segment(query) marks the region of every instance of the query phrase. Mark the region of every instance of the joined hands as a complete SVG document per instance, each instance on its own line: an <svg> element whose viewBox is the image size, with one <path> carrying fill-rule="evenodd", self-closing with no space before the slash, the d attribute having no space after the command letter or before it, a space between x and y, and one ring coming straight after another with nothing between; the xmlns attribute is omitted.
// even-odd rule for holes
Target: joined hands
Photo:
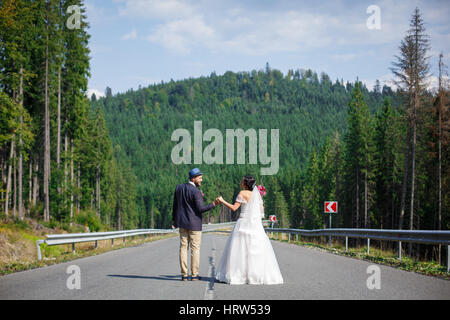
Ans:
<svg viewBox="0 0 450 320"><path fill-rule="evenodd" d="M214 201L214 204L215 206L219 204L219 203L223 203L224 202L224 198L223 200L222 196L217 197Z"/></svg>

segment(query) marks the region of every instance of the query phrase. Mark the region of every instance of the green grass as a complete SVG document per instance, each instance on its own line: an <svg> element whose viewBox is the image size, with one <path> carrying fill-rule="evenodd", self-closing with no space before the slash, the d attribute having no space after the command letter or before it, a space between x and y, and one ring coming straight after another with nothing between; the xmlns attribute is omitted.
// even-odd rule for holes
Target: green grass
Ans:
<svg viewBox="0 0 450 320"><path fill-rule="evenodd" d="M364 247L351 248L350 245L347 252L344 245L336 243L332 243L331 249L328 244L324 245L318 242L308 241L296 241L292 240L288 243L304 246L339 255L351 257L356 259L368 261L401 269L402 270L419 273L425 275L438 277L446 280L450 280L450 275L445 267L434 261L429 262L416 260L406 256L402 256L401 262L398 258L397 253L387 249L386 250L382 250L373 246L370 247L370 253L367 255L367 247L363 246ZM286 240L280 240L273 236L272 240L276 240L284 242L289 242Z"/></svg>

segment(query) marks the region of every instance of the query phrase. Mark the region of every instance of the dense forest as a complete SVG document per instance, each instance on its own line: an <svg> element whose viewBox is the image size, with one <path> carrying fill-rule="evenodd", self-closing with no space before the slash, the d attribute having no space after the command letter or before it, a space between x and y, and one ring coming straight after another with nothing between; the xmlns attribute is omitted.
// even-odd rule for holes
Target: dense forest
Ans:
<svg viewBox="0 0 450 320"><path fill-rule="evenodd" d="M108 87L103 98L86 97L89 70L88 27L84 21L73 29L67 22L73 15L69 7L76 4L84 15L83 1L32 1L6 0L0 4L0 77L0 155L2 216L22 218L27 215L70 229L72 223L88 224L91 229L168 228L171 221L173 193L176 184L187 182L188 170L198 166L204 173L202 190L208 203L220 194L228 201L233 201L239 191L241 178L249 173L268 189L265 199L266 215L276 214L281 227L314 229L327 227L328 218L323 212L323 201L334 200L339 201L339 213L333 218L333 227L405 229L450 229L449 113L447 76L442 53L439 60L439 88L435 91L429 91L426 81L430 75L429 42L419 10L415 11L391 66L395 86L377 84L370 90L356 78L352 84L300 66L284 74L267 64L259 70L232 72L151 85L147 87L116 94ZM274 175L262 175L260 170L265 164L250 164L248 139L244 164L174 163L170 157L177 142L172 140L172 132L185 128L192 136L190 152L195 152L194 127L201 120L202 130L217 129L224 137L227 129L279 130L279 171ZM220 206L204 216L204 222L220 222L235 219L237 215ZM207 137L202 137L204 150L210 143Z"/></svg>
<svg viewBox="0 0 450 320"><path fill-rule="evenodd" d="M60 226L70 231L73 224L88 226L94 231L113 225L107 212L113 212L115 208L109 207L111 194L117 194L117 183L128 190L121 199L131 214L136 194L132 194L135 178L127 164L116 161L104 118L101 110L93 110L86 94L90 73L87 25L83 1L52 0L40 1L7 0L0 3L0 122L1 217L22 219L25 215L42 220L48 226Z"/></svg>
<svg viewBox="0 0 450 320"><path fill-rule="evenodd" d="M241 177L250 173L269 188L268 209L273 202L270 196L272 190L283 189L282 201L289 205L291 199L289 189L297 190L292 183L298 182L300 172L307 167L309 155L325 143L327 137L346 129L347 106L350 102L354 84L337 81L333 83L324 72L320 77L312 70L295 70L285 75L267 65L264 70L238 73L228 72L221 77L213 73L208 77L163 83L112 96L108 88L106 97L93 101L94 110L103 108L110 135L114 145L119 145L116 156L123 161L129 161L139 181L138 204L140 214L140 226L168 227L171 217L173 191L176 184L186 182L189 169L198 165L205 174L202 188L206 201L211 201L220 193L230 200L238 194ZM279 129L279 172L273 176L260 176L261 165L248 164L249 143L246 139L246 164L193 164L174 165L171 158L172 150L178 142L170 140L173 130L184 128L191 133L193 150L194 121L202 121L203 134L209 128L216 128L225 136L226 129L271 129ZM384 97L399 103L397 96L389 87L385 86L371 93L364 87L360 87L374 112L382 106ZM231 214L223 209L215 209L206 220L222 221L232 219ZM278 209L273 208L272 212L283 215ZM204 141L203 148L209 144Z"/></svg>

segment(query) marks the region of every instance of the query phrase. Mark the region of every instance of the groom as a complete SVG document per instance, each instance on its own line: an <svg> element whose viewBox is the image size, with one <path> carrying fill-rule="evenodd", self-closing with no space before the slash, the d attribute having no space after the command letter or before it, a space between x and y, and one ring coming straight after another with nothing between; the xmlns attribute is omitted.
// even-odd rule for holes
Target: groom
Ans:
<svg viewBox="0 0 450 320"><path fill-rule="evenodd" d="M182 281L187 281L188 277L187 254L188 246L190 243L191 251L191 280L195 281L200 279L198 272L199 266L200 248L202 231L202 214L214 208L219 203L218 198L212 203L207 205L203 205L203 197L202 193L197 187L201 186L203 173L198 168L194 168L189 173L189 182L177 185L174 196L172 219L172 228L179 228L180 240L180 244L179 259L182 277Z"/></svg>

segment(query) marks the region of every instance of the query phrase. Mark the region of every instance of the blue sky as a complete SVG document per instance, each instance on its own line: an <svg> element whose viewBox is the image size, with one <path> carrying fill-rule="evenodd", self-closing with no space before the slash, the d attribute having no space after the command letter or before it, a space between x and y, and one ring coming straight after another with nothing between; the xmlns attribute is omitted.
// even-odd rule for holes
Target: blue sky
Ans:
<svg viewBox="0 0 450 320"><path fill-rule="evenodd" d="M450 1L391 1L357 1L335 0L324 1L212 0L85 0L87 20L90 26L91 76L88 84L90 92L104 93L106 86L112 87L113 93L123 92L163 81L177 80L193 77L207 76L214 72L219 75L229 71L237 72L264 69L267 61L274 68L286 74L289 69L310 69L328 74L332 80L341 79L353 82L357 77L371 89L376 79L391 86L392 74L389 69L401 41L409 27L409 21L416 5L421 10L427 31L431 38L430 62L432 66L431 87L436 81L438 55L442 51L448 66L450 58ZM367 8L372 5L379 6L380 29L368 29L367 22L373 15L373 11L367 12Z"/></svg>

